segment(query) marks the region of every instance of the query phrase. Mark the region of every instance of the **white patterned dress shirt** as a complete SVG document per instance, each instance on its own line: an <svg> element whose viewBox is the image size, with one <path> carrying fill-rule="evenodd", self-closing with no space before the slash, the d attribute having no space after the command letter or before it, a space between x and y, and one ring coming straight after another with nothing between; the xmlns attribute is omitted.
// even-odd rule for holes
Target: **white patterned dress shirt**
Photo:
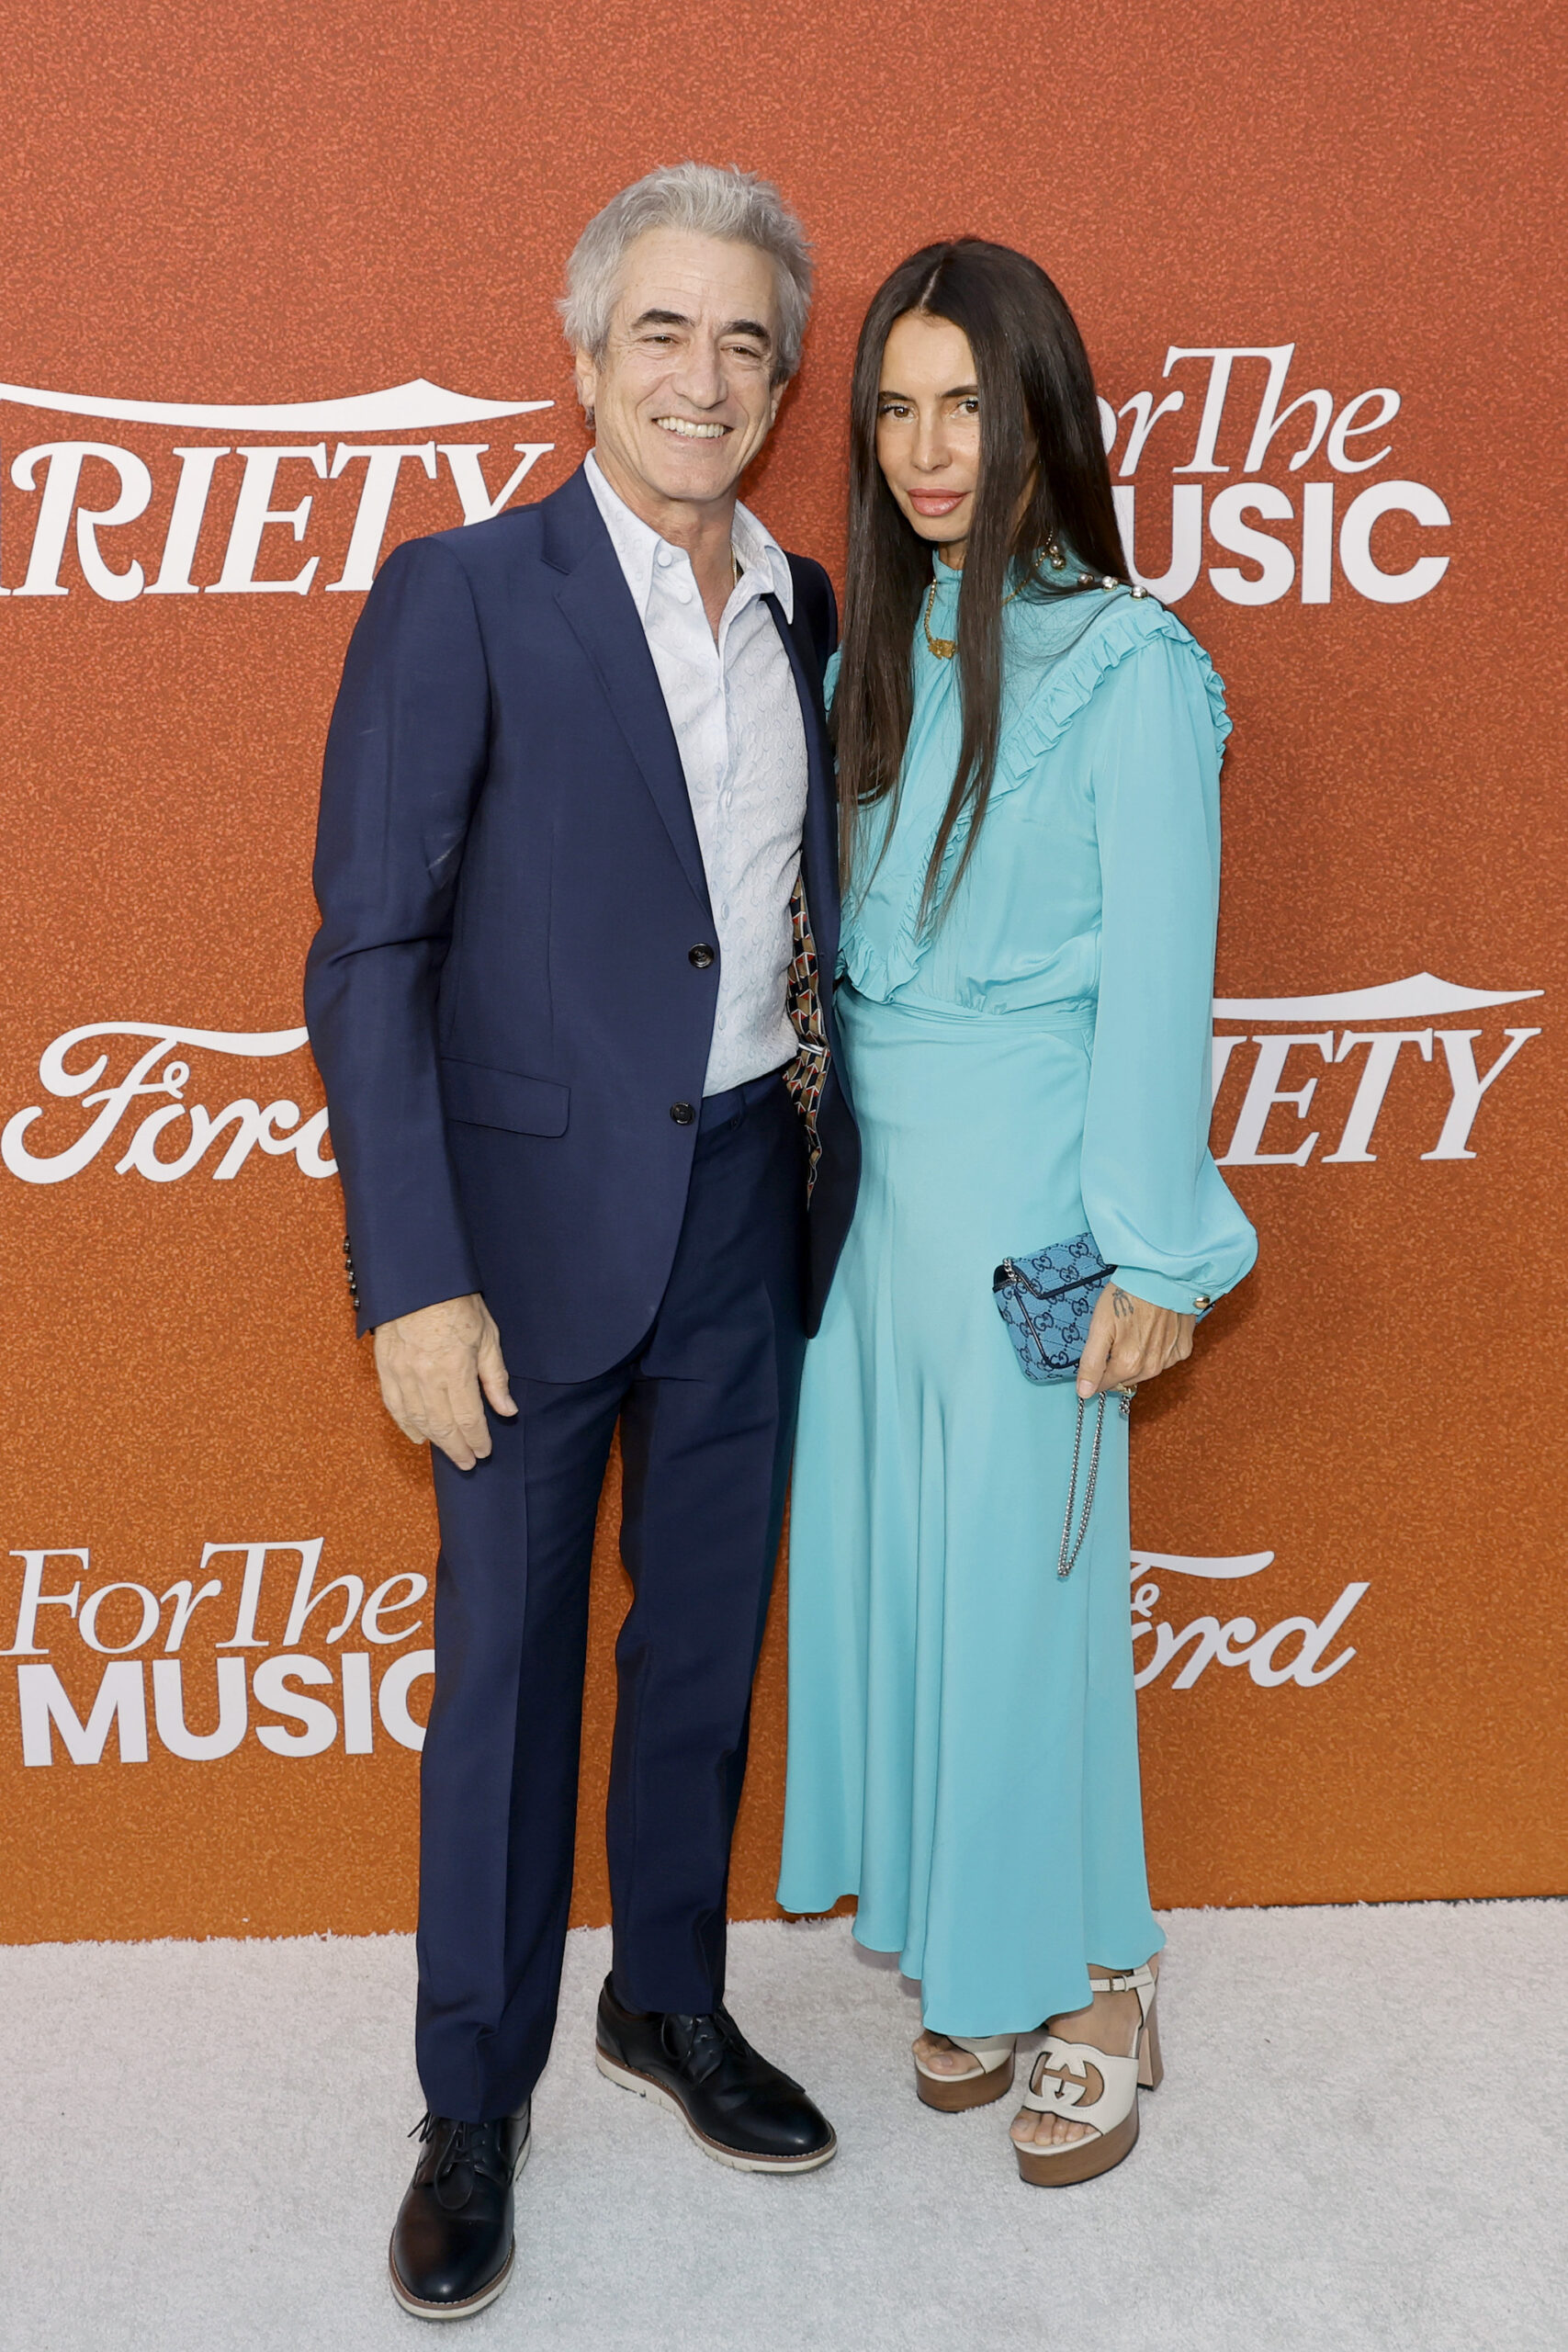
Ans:
<svg viewBox="0 0 1568 2352"><path fill-rule="evenodd" d="M612 490L591 453L584 465L587 478L643 624L680 754L706 878L719 953L719 983L705 1095L714 1094L780 1068L794 1057L797 1042L786 1012L785 981L793 950L790 902L799 867L807 787L807 757L803 717L789 662L764 595L775 594L787 618L793 616L793 583L784 554L756 516L737 503L731 542L741 573L724 611L716 642L686 551L664 540Z"/></svg>

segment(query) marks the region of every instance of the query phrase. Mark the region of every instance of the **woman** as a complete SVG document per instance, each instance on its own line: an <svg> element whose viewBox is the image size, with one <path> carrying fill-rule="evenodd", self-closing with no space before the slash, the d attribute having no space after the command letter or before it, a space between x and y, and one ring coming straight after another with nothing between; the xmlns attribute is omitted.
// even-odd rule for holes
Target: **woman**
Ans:
<svg viewBox="0 0 1568 2352"><path fill-rule="evenodd" d="M857 1215L805 1376L793 1498L788 1795L780 1903L804 1912L857 1894L856 1938L921 1981L919 2096L950 2111L1003 2097L1012 2082L1015 2037L1049 2027L1011 2135L1023 2178L1053 2186L1109 2170L1137 2137L1137 2086L1159 2079L1153 2007L1161 1934L1149 1905L1144 1861L1128 1603L1127 1453L1122 1397L1190 1353L1195 1318L1248 1271L1256 1243L1206 1149L1224 693L1201 648L1162 606L1126 582L1090 368L1071 313L1043 271L1010 249L965 239L920 251L895 271L871 304L854 365L847 627L834 688L847 902L837 1019L865 1158ZM1037 1386L1024 1374L991 1293L994 1268L1089 1231L1107 1268L1075 1381Z"/></svg>

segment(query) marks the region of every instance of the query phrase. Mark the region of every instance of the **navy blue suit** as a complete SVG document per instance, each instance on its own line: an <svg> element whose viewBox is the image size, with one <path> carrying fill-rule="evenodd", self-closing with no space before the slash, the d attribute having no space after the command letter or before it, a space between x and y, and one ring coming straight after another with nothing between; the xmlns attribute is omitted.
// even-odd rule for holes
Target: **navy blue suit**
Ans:
<svg viewBox="0 0 1568 2352"><path fill-rule="evenodd" d="M822 1154L807 1215L803 1131L777 1077L702 1101L718 983L717 941L681 761L638 614L582 475L538 504L398 548L380 571L352 639L327 743L314 882L322 919L307 967L306 1007L344 1190L361 1329L477 1290L496 1317L520 1417L491 1419L493 1454L467 1474L434 1457L442 1536L435 1613L436 1679L422 1775L419 2067L433 2111L481 2121L516 2109L547 2055L570 1894L590 1552L598 1489L617 1421L626 1467L622 1547L635 1595L616 1652L620 1688L608 1825L618 1992L633 2007L705 2012L723 1996L725 1876L744 1761L749 1697L778 1540L799 1370L854 1203L859 1144L833 1057L818 1118ZM802 857L830 1052L838 911L835 803L819 679L836 631L832 591L820 567L793 556L794 623L768 598L801 698L810 771Z"/></svg>

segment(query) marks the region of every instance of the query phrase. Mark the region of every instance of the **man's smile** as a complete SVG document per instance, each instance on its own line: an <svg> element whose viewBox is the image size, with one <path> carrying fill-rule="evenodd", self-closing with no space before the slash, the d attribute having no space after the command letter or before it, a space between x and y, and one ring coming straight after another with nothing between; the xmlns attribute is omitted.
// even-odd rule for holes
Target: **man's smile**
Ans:
<svg viewBox="0 0 1568 2352"><path fill-rule="evenodd" d="M681 437L708 439L719 439L733 428L719 423L703 423L673 415L657 416L653 421L659 429Z"/></svg>

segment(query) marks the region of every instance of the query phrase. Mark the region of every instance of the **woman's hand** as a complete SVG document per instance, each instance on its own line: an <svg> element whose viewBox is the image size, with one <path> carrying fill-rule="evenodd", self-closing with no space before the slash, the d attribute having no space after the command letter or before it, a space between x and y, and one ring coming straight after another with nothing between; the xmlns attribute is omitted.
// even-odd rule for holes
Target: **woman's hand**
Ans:
<svg viewBox="0 0 1568 2352"><path fill-rule="evenodd" d="M1196 1317L1140 1300L1111 1282L1101 1292L1095 1306L1076 1383L1079 1398L1147 1381L1191 1354Z"/></svg>

